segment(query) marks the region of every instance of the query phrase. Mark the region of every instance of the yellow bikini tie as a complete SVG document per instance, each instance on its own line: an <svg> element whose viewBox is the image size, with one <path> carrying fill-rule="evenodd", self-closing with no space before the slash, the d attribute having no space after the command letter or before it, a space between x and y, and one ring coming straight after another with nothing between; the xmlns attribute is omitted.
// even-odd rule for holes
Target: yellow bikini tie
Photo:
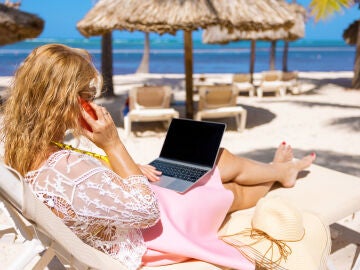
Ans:
<svg viewBox="0 0 360 270"><path fill-rule="evenodd" d="M62 143L52 141L52 143L56 145L58 147L62 149L68 150L72 150L80 153L89 155L96 158L104 161L110 164L109 160L107 156L102 155L92 152L76 148L75 148L70 145Z"/></svg>

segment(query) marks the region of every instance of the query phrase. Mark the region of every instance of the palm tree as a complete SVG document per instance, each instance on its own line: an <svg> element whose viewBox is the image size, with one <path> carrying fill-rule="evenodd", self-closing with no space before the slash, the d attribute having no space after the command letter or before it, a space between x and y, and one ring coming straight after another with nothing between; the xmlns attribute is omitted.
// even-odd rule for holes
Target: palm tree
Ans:
<svg viewBox="0 0 360 270"><path fill-rule="evenodd" d="M283 56L282 63L282 70L283 72L287 72L288 70L288 55L289 47L289 43L286 39L284 42ZM297 2L297 0L292 0L291 2L294 4L298 3Z"/></svg>
<svg viewBox="0 0 360 270"><path fill-rule="evenodd" d="M321 19L324 19L335 12L340 11L343 7L348 8L355 2L359 3L359 0L312 0L310 4L311 13L315 18L316 22ZM356 54L354 64L354 76L352 82L352 87L355 89L360 89L360 32L358 31L357 35L356 50Z"/></svg>
<svg viewBox="0 0 360 270"><path fill-rule="evenodd" d="M147 32L145 32L144 43L144 47L143 56L140 64L136 72L137 73L149 73L149 66L150 48L150 44L149 33Z"/></svg>

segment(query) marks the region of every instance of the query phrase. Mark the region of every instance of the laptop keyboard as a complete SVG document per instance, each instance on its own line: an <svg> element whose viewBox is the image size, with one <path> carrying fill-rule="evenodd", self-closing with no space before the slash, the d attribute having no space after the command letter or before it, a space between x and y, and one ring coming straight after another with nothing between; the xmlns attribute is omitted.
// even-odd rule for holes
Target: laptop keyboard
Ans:
<svg viewBox="0 0 360 270"><path fill-rule="evenodd" d="M164 175L178 178L183 179L187 181L194 182L207 172L207 170L192 167L184 165L176 164L165 162L158 160L154 160L149 164L155 167L164 174Z"/></svg>

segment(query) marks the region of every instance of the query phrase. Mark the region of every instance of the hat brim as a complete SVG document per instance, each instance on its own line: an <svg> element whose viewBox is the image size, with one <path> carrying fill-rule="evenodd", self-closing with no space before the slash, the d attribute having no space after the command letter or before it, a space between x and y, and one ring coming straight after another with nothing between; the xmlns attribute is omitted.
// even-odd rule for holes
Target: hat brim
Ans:
<svg viewBox="0 0 360 270"><path fill-rule="evenodd" d="M294 270L304 270L302 269L313 270L326 269L326 261L331 249L331 241L329 229L318 216L309 212L302 212L303 216L303 223L305 231L304 237L300 241L292 242L283 242L291 249L291 253L286 260L281 260L278 265L280 269L282 268ZM248 234L243 234L244 231L251 228L252 213L247 213L243 214L239 213L232 215L228 222L223 226L219 232L219 234L225 241L234 246L244 255L257 263L261 265L261 261L259 261L267 251L271 245L271 241L265 238L258 242L254 243L257 240L252 239ZM279 250L276 245L272 252L267 252L265 261L276 261L280 256Z"/></svg>

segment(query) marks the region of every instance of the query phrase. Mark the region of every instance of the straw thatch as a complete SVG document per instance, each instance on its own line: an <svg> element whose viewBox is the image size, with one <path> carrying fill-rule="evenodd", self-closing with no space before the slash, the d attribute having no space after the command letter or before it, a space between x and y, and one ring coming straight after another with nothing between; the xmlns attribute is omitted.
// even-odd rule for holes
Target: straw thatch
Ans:
<svg viewBox="0 0 360 270"><path fill-rule="evenodd" d="M191 31L201 28L205 28L212 25L220 25L229 29L264 30L271 28L290 28L294 23L295 18L292 13L288 10L286 2L282 0L167 0L100 0L86 15L77 25L78 30L86 37L107 34L114 30L125 30L132 31L137 30L145 32L155 32L160 34L167 33L174 34L179 30L184 30L185 70L186 102L186 113L187 117L192 118L193 112L193 94L192 75L193 71L192 56L192 42Z"/></svg>
<svg viewBox="0 0 360 270"><path fill-rule="evenodd" d="M202 39L203 43L216 44L226 44L233 41L246 40L254 40L273 41L278 40L293 41L304 37L305 33L305 24L306 10L302 6L295 4L288 4L288 8L294 13L295 20L295 24L287 30L283 28L275 29L263 30L252 30L248 31L244 30L236 30L229 32L227 28L222 27L218 26L213 26L209 27L203 32Z"/></svg>
<svg viewBox="0 0 360 270"><path fill-rule="evenodd" d="M18 10L16 8L8 7L3 4L0 4L0 45L4 45L14 43L29 38L34 38L38 36L43 30L44 26L44 21L37 16L29 13Z"/></svg>
<svg viewBox="0 0 360 270"><path fill-rule="evenodd" d="M358 31L360 20L356 20L348 26L348 28L344 30L343 34L343 38L346 43L350 45L356 45L358 35Z"/></svg>
<svg viewBox="0 0 360 270"><path fill-rule="evenodd" d="M137 30L148 32L155 32L160 34L167 33L174 34L179 30L193 31L199 28L205 28L210 25L221 25L230 28L249 29L264 29L284 27L288 28L292 26L294 22L294 17L288 10L285 2L277 0L264 0L260 1L246 0L157 0L151 1L135 0L100 0L86 15L77 25L78 30L86 37L100 35L116 29L132 31Z"/></svg>

